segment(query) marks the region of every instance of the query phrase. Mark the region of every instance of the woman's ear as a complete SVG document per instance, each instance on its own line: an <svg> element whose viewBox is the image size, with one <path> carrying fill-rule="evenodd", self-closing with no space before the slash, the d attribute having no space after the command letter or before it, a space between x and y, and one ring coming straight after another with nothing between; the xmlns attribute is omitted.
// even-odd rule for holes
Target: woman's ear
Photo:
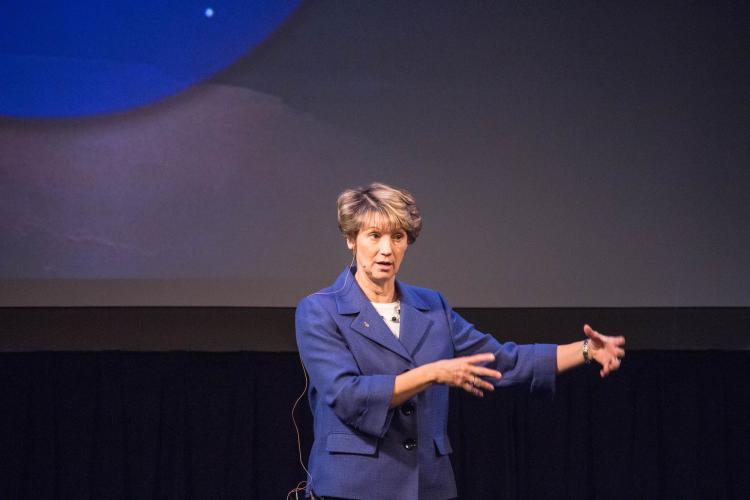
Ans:
<svg viewBox="0 0 750 500"><path fill-rule="evenodd" d="M348 238L346 239L347 243L347 247L351 250L354 250L356 247L354 240L350 239L352 238Z"/></svg>

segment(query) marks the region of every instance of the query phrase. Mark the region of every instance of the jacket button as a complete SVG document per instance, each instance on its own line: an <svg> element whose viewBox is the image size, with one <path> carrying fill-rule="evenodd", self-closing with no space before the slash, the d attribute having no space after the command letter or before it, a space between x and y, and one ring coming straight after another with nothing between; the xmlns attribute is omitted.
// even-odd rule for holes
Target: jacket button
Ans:
<svg viewBox="0 0 750 500"><path fill-rule="evenodd" d="M415 440L411 438L407 439L403 441L403 446L405 449L410 451L415 449L417 446L417 444Z"/></svg>
<svg viewBox="0 0 750 500"><path fill-rule="evenodd" d="M401 406L401 411L405 416L409 416L413 414L415 410L415 405L411 402L407 402Z"/></svg>

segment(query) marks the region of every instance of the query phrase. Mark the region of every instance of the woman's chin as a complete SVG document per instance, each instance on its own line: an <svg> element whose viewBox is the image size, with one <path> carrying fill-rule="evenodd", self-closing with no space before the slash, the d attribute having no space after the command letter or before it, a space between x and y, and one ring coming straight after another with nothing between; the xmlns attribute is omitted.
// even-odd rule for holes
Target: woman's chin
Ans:
<svg viewBox="0 0 750 500"><path fill-rule="evenodd" d="M377 270L372 272L369 276L372 281L376 283L382 284L395 279L395 275L392 270L384 271Z"/></svg>

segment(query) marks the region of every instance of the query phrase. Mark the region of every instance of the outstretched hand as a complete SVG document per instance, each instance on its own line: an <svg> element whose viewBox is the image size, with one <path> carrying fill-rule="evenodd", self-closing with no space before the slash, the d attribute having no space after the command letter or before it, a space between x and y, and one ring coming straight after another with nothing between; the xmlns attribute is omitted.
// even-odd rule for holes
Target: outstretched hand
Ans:
<svg viewBox="0 0 750 500"><path fill-rule="evenodd" d="M485 396L483 390L494 391L494 385L481 377L488 377L496 379L500 379L502 375L499 371L487 368L480 364L494 361L495 357L493 353L482 353L474 355L441 360L433 363L435 372L435 381L439 383L462 388L467 392L479 397Z"/></svg>
<svg viewBox="0 0 750 500"><path fill-rule="evenodd" d="M606 336L594 330L586 323L583 327L584 334L590 339L589 344L589 356L601 365L600 376L604 377L608 375L619 368L621 364L621 359L625 356L625 351L622 346L626 345L624 336Z"/></svg>

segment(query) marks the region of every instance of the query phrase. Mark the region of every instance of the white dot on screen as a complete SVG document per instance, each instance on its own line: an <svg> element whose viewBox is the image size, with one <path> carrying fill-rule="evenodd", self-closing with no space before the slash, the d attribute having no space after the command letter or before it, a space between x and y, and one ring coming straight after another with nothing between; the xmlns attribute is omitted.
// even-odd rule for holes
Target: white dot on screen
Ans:
<svg viewBox="0 0 750 500"><path fill-rule="evenodd" d="M214 11L211 7L207 7L204 12L204 15L208 18L209 18L213 17L214 13Z"/></svg>

